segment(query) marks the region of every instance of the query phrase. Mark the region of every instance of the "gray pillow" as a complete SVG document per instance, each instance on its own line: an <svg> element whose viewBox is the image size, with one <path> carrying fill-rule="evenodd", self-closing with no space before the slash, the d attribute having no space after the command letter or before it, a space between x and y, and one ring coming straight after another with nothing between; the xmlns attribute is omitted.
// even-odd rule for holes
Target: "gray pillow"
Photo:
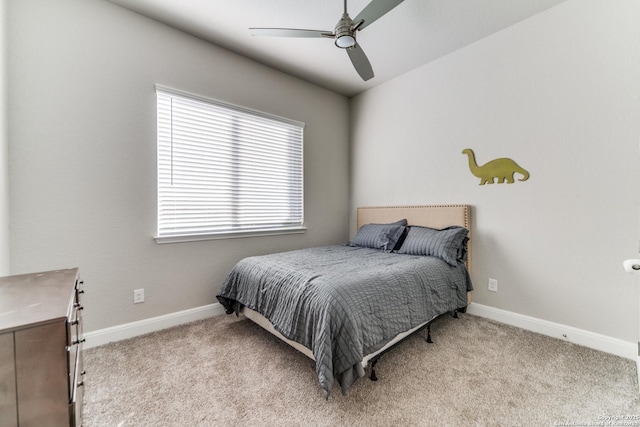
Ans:
<svg viewBox="0 0 640 427"><path fill-rule="evenodd" d="M371 248L390 252L395 248L396 244L403 235L407 221L403 220L388 224L366 224L361 226L353 240L349 242L349 246Z"/></svg>
<svg viewBox="0 0 640 427"><path fill-rule="evenodd" d="M425 256L435 256L440 258L452 265L457 265L459 261L463 261L466 254L466 246L468 230L466 228L458 226L452 226L441 230L437 230L432 228L417 226L411 226L403 243L398 252L400 254L405 254Z"/></svg>

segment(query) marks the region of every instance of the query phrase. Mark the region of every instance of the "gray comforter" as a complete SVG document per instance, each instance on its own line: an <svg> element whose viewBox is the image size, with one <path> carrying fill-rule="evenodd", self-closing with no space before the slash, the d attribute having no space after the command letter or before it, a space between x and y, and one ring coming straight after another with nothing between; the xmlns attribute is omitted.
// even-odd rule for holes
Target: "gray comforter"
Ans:
<svg viewBox="0 0 640 427"><path fill-rule="evenodd" d="M264 315L282 335L311 349L315 359L318 378L327 399L336 380L340 383L343 394L364 372L361 363L364 356L381 348L398 334L431 320L439 315L467 305L467 291L473 289L465 266L454 267L437 258L394 254L366 248L337 245L245 258L235 266L222 286L217 297L228 313L239 313L244 305Z"/></svg>

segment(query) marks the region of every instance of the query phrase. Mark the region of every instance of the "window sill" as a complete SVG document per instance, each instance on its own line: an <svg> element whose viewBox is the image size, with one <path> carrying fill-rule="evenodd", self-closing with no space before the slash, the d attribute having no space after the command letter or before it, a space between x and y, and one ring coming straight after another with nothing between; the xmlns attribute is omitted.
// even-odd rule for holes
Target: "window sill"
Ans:
<svg viewBox="0 0 640 427"><path fill-rule="evenodd" d="M255 230L236 232L231 232L204 234L167 236L155 236L154 238L157 244L182 243L195 241L214 240L256 237L295 234L302 234L306 232L307 227L301 226L296 227L291 227L275 229Z"/></svg>

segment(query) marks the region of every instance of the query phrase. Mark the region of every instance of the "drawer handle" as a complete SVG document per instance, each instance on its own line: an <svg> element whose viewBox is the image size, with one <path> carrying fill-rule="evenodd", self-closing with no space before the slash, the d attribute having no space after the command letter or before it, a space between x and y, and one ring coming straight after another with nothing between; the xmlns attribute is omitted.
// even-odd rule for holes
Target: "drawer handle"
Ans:
<svg viewBox="0 0 640 427"><path fill-rule="evenodd" d="M71 343L74 345L81 344L79 343L83 343L87 340L83 338L84 339L76 340L75 340Z"/></svg>
<svg viewBox="0 0 640 427"><path fill-rule="evenodd" d="M84 385L84 381L80 381L82 382L77 383L77 387L85 386Z"/></svg>
<svg viewBox="0 0 640 427"><path fill-rule="evenodd" d="M73 320L71 323L70 321L70 325L76 325L80 323L79 320L75 319L77 320Z"/></svg>
<svg viewBox="0 0 640 427"><path fill-rule="evenodd" d="M79 303L75 303L74 306L76 308L79 310L83 310L85 308Z"/></svg>

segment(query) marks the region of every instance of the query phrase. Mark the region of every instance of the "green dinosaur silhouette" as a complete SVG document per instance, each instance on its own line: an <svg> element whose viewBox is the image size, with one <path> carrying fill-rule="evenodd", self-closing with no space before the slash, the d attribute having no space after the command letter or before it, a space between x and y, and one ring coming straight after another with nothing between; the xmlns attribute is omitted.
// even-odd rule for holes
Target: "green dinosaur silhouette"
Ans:
<svg viewBox="0 0 640 427"><path fill-rule="evenodd" d="M514 183L514 175L516 172L524 176L518 181L525 181L530 177L529 172L518 165L512 159L506 158L500 158L492 160L481 166L477 165L474 152L470 149L465 149L461 152L468 155L470 169L472 174L480 179L480 185L489 184L493 184L496 177L499 183Z"/></svg>

